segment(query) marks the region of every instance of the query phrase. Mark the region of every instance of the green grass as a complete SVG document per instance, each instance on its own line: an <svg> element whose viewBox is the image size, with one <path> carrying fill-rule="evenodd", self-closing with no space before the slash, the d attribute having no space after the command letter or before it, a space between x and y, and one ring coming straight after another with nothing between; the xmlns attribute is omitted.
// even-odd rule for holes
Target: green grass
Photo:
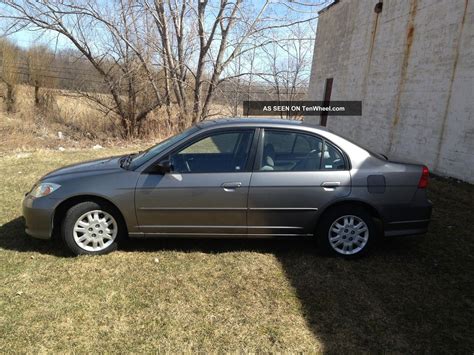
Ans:
<svg viewBox="0 0 474 355"><path fill-rule="evenodd" d="M471 224L474 207L474 186L436 179L431 182L430 195L435 204L432 224L426 236L385 241L367 258L349 261L320 256L309 241L261 240L230 240L162 239L130 242L120 251L101 257L68 257L60 245L47 241L34 240L24 234L20 206L23 195L40 176L52 169L73 162L125 151L117 150L58 152L42 151L28 155L0 156L0 351L45 352L71 351L84 352L111 351L252 351L359 352L363 351L432 352L458 352L469 353L473 352L474 296L473 292L474 246Z"/></svg>

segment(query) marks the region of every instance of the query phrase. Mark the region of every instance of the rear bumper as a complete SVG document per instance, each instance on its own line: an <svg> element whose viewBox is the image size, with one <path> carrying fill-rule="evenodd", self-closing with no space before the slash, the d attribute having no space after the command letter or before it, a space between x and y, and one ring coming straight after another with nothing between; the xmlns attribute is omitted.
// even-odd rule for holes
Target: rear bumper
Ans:
<svg viewBox="0 0 474 355"><path fill-rule="evenodd" d="M399 216L398 220L394 220L384 223L384 234L386 237L390 237L425 234L427 232L432 212L432 202L427 199L421 203L419 203L406 206L394 214Z"/></svg>
<svg viewBox="0 0 474 355"><path fill-rule="evenodd" d="M413 235L426 234L430 220L428 219L426 220L400 221L389 223L385 227L384 235L387 237L393 237L400 236Z"/></svg>
<svg viewBox="0 0 474 355"><path fill-rule="evenodd" d="M54 200L50 199L46 197L36 198L26 195L23 201L22 208L26 226L25 231L30 236L41 239L50 239L52 235L52 231L54 208Z"/></svg>

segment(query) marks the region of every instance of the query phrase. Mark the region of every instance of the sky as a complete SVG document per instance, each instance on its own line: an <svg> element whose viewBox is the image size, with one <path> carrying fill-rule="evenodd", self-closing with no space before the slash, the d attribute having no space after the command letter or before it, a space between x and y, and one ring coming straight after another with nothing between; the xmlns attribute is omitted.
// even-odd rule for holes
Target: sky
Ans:
<svg viewBox="0 0 474 355"><path fill-rule="evenodd" d="M17 45L23 48L27 48L37 44L45 45L53 49L63 49L72 48L72 46L67 39L61 37L52 32L35 32L27 30L22 30L14 34L9 35L8 38ZM323 6L315 6L299 7L292 4L292 0L288 0L289 5L303 11L304 12L294 12L294 16L308 17L317 14L317 11ZM257 8L261 7L265 2L265 0L253 0L246 2L251 6ZM321 2L321 0L301 0L299 1L308 4L312 3L317 4ZM282 11L288 11L287 6L281 6ZM313 33L311 37L315 37ZM1 10L1 4L0 6L0 12Z"/></svg>
<svg viewBox="0 0 474 355"><path fill-rule="evenodd" d="M45 45L53 49L61 49L72 48L68 40L59 36L54 33L50 32L36 32L25 30L23 30L9 36L8 37L11 41L20 47L26 49L32 46L39 45Z"/></svg>

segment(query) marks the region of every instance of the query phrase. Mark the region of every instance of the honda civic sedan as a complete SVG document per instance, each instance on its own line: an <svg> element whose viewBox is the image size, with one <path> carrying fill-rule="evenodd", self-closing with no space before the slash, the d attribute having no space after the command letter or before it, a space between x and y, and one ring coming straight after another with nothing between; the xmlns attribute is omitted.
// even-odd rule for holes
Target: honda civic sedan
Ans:
<svg viewBox="0 0 474 355"><path fill-rule="evenodd" d="M348 257L365 254L378 238L420 234L427 232L432 206L426 194L429 172L425 166L391 161L323 128L296 121L265 119L222 119L202 122L140 153L101 159L68 166L54 171L41 178L25 196L23 206L27 235L45 239L58 235L73 254L104 254L116 249L122 239L128 237L140 238L161 236L230 237L273 237L314 238L322 251Z"/></svg>

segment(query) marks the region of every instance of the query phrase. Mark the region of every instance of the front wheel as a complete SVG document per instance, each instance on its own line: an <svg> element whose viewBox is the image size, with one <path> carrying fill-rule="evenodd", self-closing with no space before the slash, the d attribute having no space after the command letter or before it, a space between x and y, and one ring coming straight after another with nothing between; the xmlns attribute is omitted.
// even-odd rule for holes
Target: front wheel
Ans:
<svg viewBox="0 0 474 355"><path fill-rule="evenodd" d="M322 217L322 220L318 227L317 234L318 241L320 246L325 253L347 257L353 257L360 256L368 252L374 242L376 235L376 227L371 215L364 209L357 206L340 206L332 209Z"/></svg>
<svg viewBox="0 0 474 355"><path fill-rule="evenodd" d="M88 254L91 255L105 254L117 249L117 241L123 233L123 224L117 213L110 206L93 202L84 202L71 207L67 212L61 228L61 235L66 245L73 254L78 255Z"/></svg>

